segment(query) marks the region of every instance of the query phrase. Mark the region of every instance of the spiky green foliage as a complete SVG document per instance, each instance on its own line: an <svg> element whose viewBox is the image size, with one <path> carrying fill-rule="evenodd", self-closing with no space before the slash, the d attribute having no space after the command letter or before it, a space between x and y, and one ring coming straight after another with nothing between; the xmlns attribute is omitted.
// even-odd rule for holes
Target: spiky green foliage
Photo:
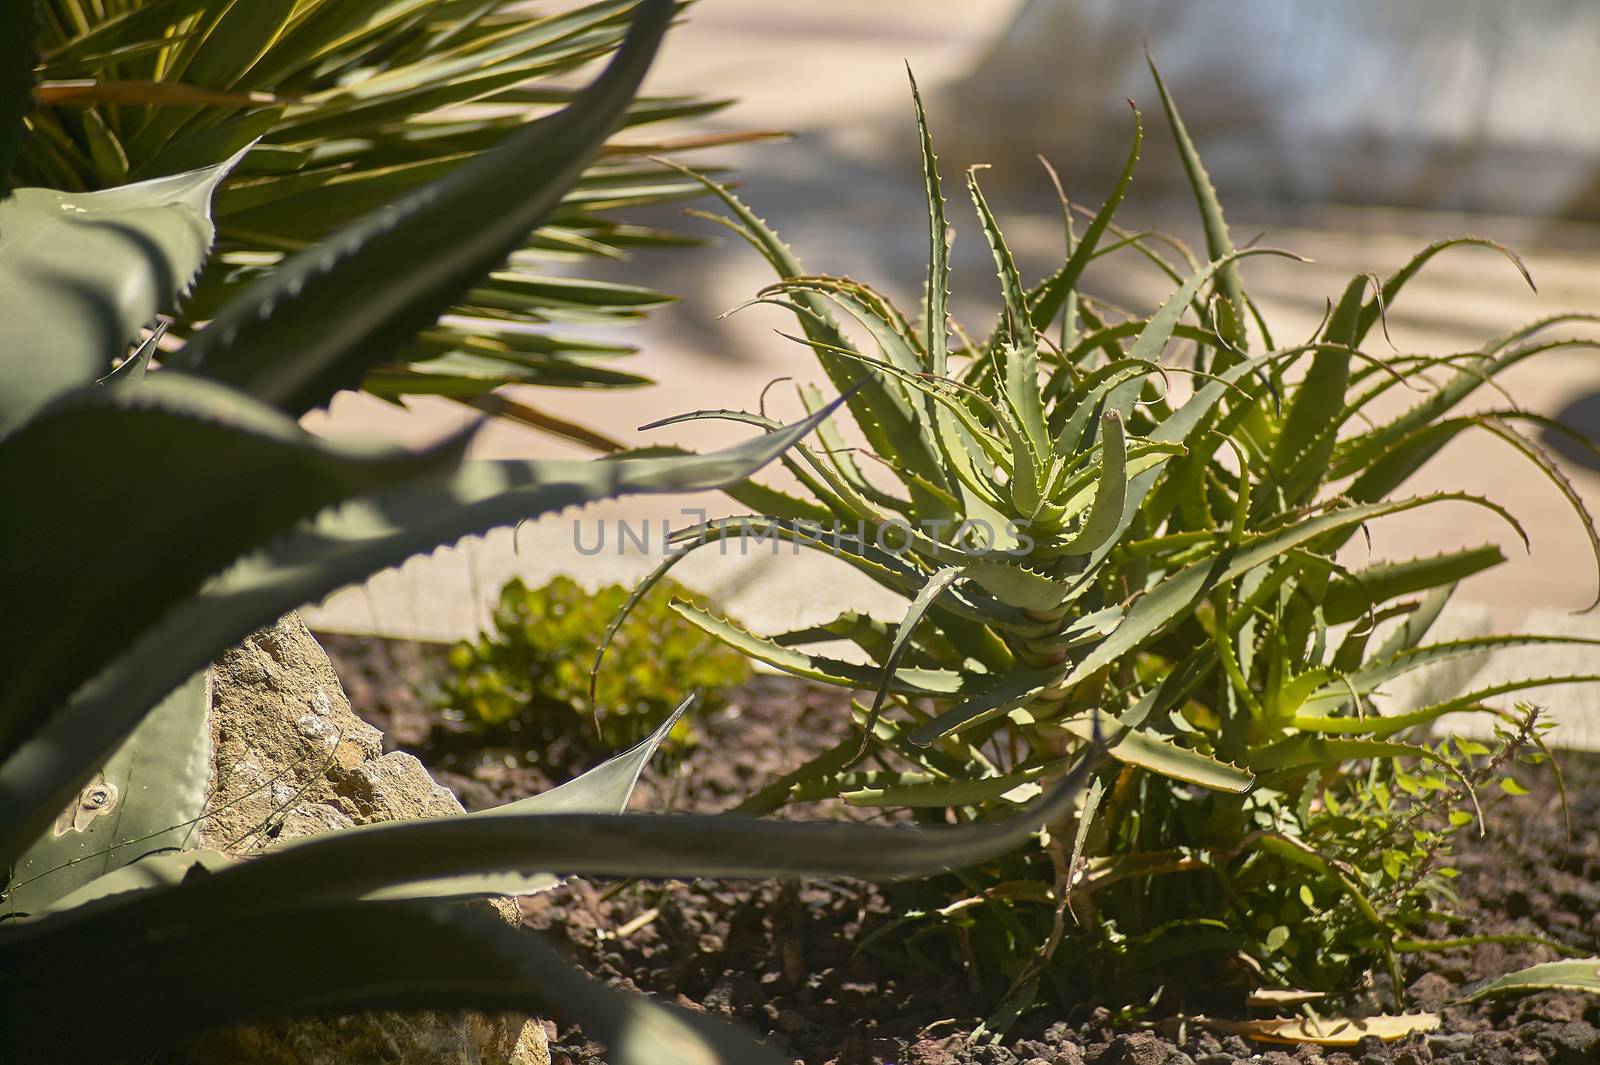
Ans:
<svg viewBox="0 0 1600 1065"><path fill-rule="evenodd" d="M0 493L15 519L0 524L0 690L0 1044L9 1060L73 1063L143 1055L219 1023L380 1006L560 1011L606 1042L621 1065L778 1061L777 1055L706 1019L593 985L525 934L449 900L548 887L552 871L661 876L828 874L895 877L960 866L1007 850L1068 809L1081 772L1022 815L978 828L919 831L707 817L666 818L616 814L673 718L638 747L553 792L478 815L364 827L283 846L245 863L186 847L208 759L196 757L206 702L189 681L223 650L290 609L461 536L614 495L714 488L744 479L814 429L820 415L710 455L624 455L593 462L462 461L463 436L420 453L312 437L295 422L429 323L542 223L625 115L673 12L672 0L643 0L612 64L565 108L290 259L231 299L190 342L185 364L149 370L150 339L122 363L138 320L176 299L193 268L191 240L144 239L143 234L210 232L210 172L160 178L57 202L70 215L113 201L137 220L125 247L96 248L122 265L67 263L55 280L90 306L126 311L97 320L104 344L84 347L79 310L0 350ZM47 249L0 225L0 273L19 278ZM197 987L193 976L222 955L237 977ZM83 1021L84 974L113 992ZM274 9L241 2L227 11L242 18Z"/></svg>
<svg viewBox="0 0 1600 1065"><path fill-rule="evenodd" d="M973 169L965 182L998 277L1003 306L987 336L963 330L947 316L950 259L942 185L920 101L916 101L930 221L929 273L919 322L858 280L808 274L775 234L731 193L707 179L730 213L725 221L781 275L759 298L794 310L806 344L833 382L864 381L848 403L853 428L823 427L824 448L796 447L783 461L801 494L749 483L730 492L761 517L709 523L681 534L684 551L734 535L768 535L831 554L907 600L899 617L852 615L800 631L758 636L688 603L679 612L732 646L780 671L874 693L859 709L860 735L751 800L751 808L834 795L856 805L908 807L936 821L982 819L1015 806L1073 763L1104 713L1111 759L1080 811L1031 849L942 885L921 916L959 931L957 959L995 958L1023 1004L1046 972L1065 994L1094 988L1144 994L1181 955L1268 984L1344 990L1371 962L1391 959L1444 886L1430 871L1442 837L1396 838L1395 824L1424 831L1422 809L1448 822L1473 804L1476 773L1538 738L1526 732L1479 756L1428 737L1447 714L1499 714L1482 703L1492 695L1595 677L1542 677L1430 706L1395 705L1383 692L1410 671L1460 656L1564 638L1507 635L1431 644L1426 635L1458 582L1503 561L1497 546L1370 564L1347 564L1340 549L1369 524L1419 507L1474 507L1522 531L1497 503L1463 492L1405 495L1404 481L1456 435L1476 427L1506 441L1571 502L1587 531L1594 525L1575 492L1519 426L1540 420L1514 407L1455 417L1453 408L1506 369L1547 351L1587 342L1551 332L1594 316L1560 315L1456 355L1372 355L1365 342L1418 269L1453 246L1504 248L1477 237L1436 243L1384 283L1357 276L1306 342L1275 341L1240 278L1248 258L1289 253L1231 245L1216 194L1158 77L1157 85L1199 204L1207 257L1112 222L1133 175L1142 133L1137 113L1129 161L1104 205L1077 234L1070 205L1064 262L1036 283L1024 283ZM1146 318L1127 317L1081 284L1095 258L1135 250L1171 279L1173 293ZM1380 416L1377 401L1410 392L1415 404L1395 417ZM744 412L706 411L684 417L770 423ZM853 642L854 659L831 658L821 644Z"/></svg>
<svg viewBox="0 0 1600 1065"><path fill-rule="evenodd" d="M567 77L616 48L637 0L529 7L509 0L254 0L248 3L184 0L47 0L39 4L40 79L18 182L76 193L214 165L247 148L216 200L219 247L178 312L175 336L211 316L243 286L345 223L462 165L536 117L572 99ZM630 103L617 135L566 190L542 223L448 308L366 370L365 387L376 395L439 394L596 447L613 448L608 438L491 391L509 383L595 389L643 384L645 379L615 365L630 349L570 327L632 320L667 297L638 287L569 276L567 263L622 258L636 248L682 244L682 237L619 220L617 210L679 199L697 187L645 157L652 151L688 149L740 139L737 135L663 137L627 131L717 110L727 101L641 97ZM7 37L7 47L23 47L30 37Z"/></svg>
<svg viewBox="0 0 1600 1065"><path fill-rule="evenodd" d="M559 576L534 589L515 577L502 588L489 629L474 640L458 642L449 653L450 672L438 697L443 710L479 730L511 735L537 761L546 745L559 740L569 755L632 745L657 728L674 706L697 691L705 710L719 708L725 690L749 679L747 659L685 622L668 605L675 598L694 599L673 581L656 587L631 611L619 633L606 631L628 598L628 590L616 584L589 591L568 577ZM588 658L609 637L616 643L611 666L591 687ZM693 724L686 718L669 738L669 745L683 746L693 742Z"/></svg>

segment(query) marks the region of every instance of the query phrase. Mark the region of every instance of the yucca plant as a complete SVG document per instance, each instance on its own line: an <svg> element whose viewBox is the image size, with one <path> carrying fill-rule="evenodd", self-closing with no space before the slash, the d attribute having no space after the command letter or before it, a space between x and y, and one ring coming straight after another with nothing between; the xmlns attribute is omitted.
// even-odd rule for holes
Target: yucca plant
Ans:
<svg viewBox="0 0 1600 1065"><path fill-rule="evenodd" d="M1514 407L1458 416L1453 408L1503 371L1542 353L1587 342L1549 332L1595 315L1560 314L1463 353L1374 355L1363 346L1407 284L1436 254L1467 245L1509 251L1473 236L1434 243L1388 280L1354 277L1309 342L1279 343L1242 285L1243 260L1284 251L1233 247L1213 186L1158 75L1155 83L1198 201L1207 246L1197 258L1178 240L1122 229L1112 220L1133 176L1143 130L1136 111L1132 150L1112 194L1081 231L1064 197L1065 261L1036 284L1025 285L972 168L965 182L999 277L1002 308L988 336L967 333L947 312L950 246L942 184L920 99L916 99L931 239L925 297L917 321L858 280L809 274L773 232L729 191L707 179L730 213L721 220L765 257L781 278L756 300L789 308L829 380L850 395L851 430L823 422L820 449L800 444L782 459L801 492L748 482L729 492L755 513L681 530L678 545L643 588L698 546L740 536L773 537L834 555L909 602L899 617L847 613L824 625L759 636L690 603L680 613L754 659L799 677L874 693L859 709L859 734L751 799L747 810L832 796L860 806L908 808L933 821L977 822L1018 805L1076 762L1104 713L1111 755L1078 813L1021 853L915 895L922 919L957 929L960 950L1001 968L1025 1004L1046 970L1063 994L1147 995L1177 958L1225 959L1243 984L1349 991L1369 966L1419 944L1422 915L1447 889L1437 863L1452 823L1471 816L1477 785L1542 744L1527 718L1484 705L1493 696L1595 676L1538 677L1426 705L1395 705L1383 688L1407 672L1462 655L1575 638L1512 634L1433 643L1426 637L1458 582L1503 560L1495 545L1351 568L1340 549L1369 523L1413 509L1453 504L1479 508L1523 532L1497 503L1463 492L1403 495L1405 479L1460 433L1479 428L1505 441L1566 497L1594 541L1593 523L1577 494L1520 425L1562 428ZM1120 250L1144 255L1175 290L1148 318L1129 317L1082 288L1090 263ZM1510 730L1497 750L1429 738L1442 717L1486 713ZM1418 398L1402 415L1375 421L1373 404L1400 391ZM673 419L722 419L776 429L767 417L722 409ZM831 657L822 644L853 643L855 658ZM1071 964L1042 967L1066 938ZM801 403L819 413L821 393L803 386Z"/></svg>
<svg viewBox="0 0 1600 1065"><path fill-rule="evenodd" d="M463 164L522 125L571 98L562 77L615 49L636 0L604 0L563 9L493 0L43 0L38 6L39 81L28 120L32 132L16 174L18 183L70 191L101 189L213 165L251 148L225 179L214 204L219 245L195 283L173 335L210 316L241 287L354 218ZM646 157L649 153L729 143L754 134L653 136L628 131L715 111L728 101L677 97L633 100L613 137L536 230L437 319L365 372L365 389L390 400L412 393L444 396L599 449L615 449L610 438L495 390L509 384L601 389L645 384L646 379L616 365L633 348L597 338L578 326L624 322L668 298L637 286L571 276L567 263L622 258L635 249L686 243L683 236L621 221L617 211L692 196L699 188Z"/></svg>
<svg viewBox="0 0 1600 1065"><path fill-rule="evenodd" d="M223 166L85 194L24 188L0 205L0 311L24 342L0 347L0 490L8 518L0 527L0 817L0 1056L9 1061L82 1063L138 1056L218 1024L305 1012L342 1012L374 1006L560 1011L610 1046L617 1063L777 1062L784 1059L701 1017L608 992L569 969L537 941L451 899L542 889L550 871L659 876L835 874L892 877L957 866L1007 850L1071 804L1071 783L1022 817L972 830L912 831L707 817L651 817L598 812L619 809L658 736L578 781L531 802L477 815L374 826L286 845L247 862L179 848L206 801L197 732L204 728L204 684L192 679L220 652L291 608L457 537L612 495L715 487L747 476L815 427L815 418L707 456L631 455L591 462L462 461L463 436L418 454L309 436L295 422L406 342L545 220L624 115L674 10L670 0L644 0L613 63L567 107L286 262L224 305L163 368L149 370L150 340L119 362L138 333L202 265L213 232L207 207ZM0 8L0 41L26 39L26 5ZM0 117L19 115L28 82L5 71ZM226 980L194 979L226 958ZM86 1024L82 1002L86 978L97 1001Z"/></svg>

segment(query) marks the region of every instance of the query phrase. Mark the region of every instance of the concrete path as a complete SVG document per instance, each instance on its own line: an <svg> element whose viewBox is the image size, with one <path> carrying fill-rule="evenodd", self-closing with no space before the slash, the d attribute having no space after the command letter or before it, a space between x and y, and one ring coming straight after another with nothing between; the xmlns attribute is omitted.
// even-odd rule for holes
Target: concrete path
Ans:
<svg viewBox="0 0 1600 1065"><path fill-rule="evenodd" d="M741 194L781 230L813 270L862 277L914 307L926 255L920 179L901 58L910 59L929 99L936 133L947 95L1014 7L1012 0L830 0L785 13L736 0L704 0L672 40L652 87L665 92L708 88L744 98L715 128L781 127L796 130L795 140L723 155L740 170ZM1252 259L1246 280L1281 336L1308 336L1350 275L1393 270L1431 239L1470 231L1508 241L1522 252L1540 290L1533 292L1494 254L1471 249L1442 258L1410 288L1388 317L1389 334L1399 351L1460 352L1533 318L1566 309L1600 310L1600 233L1595 228L1364 209L1281 215L1243 204L1232 212L1235 234L1310 255L1314 264ZM770 279L747 249L721 240L706 250L642 257L609 276L655 285L683 298L619 337L644 346L631 365L661 383L633 393L571 394L529 391L527 399L635 442L710 447L744 435L726 427L692 426L639 435L630 427L698 407L754 407L763 388L778 376L819 381L813 357L771 332L792 324L767 307L718 320ZM1485 435L1464 439L1410 484L1413 491L1452 488L1486 493L1514 510L1532 535L1533 553L1525 555L1500 522L1470 507L1445 504L1374 528L1374 557L1406 557L1470 543L1500 542L1512 561L1464 585L1449 630L1463 634L1493 626L1600 635L1596 615L1572 615L1595 599L1597 578L1584 531L1555 490L1500 442ZM572 514L504 531L420 558L305 612L314 627L449 640L473 634L500 583L515 573L533 582L566 572L592 584L633 581L654 562L647 552L616 552L616 521L651 522L656 557L661 521L682 524L684 507L733 514L728 502L709 496L632 498L593 507L580 516L582 543L592 548L601 522L610 534L599 555L575 550ZM759 631L830 617L844 606L898 608L891 598L835 560L813 556L718 557L714 548L679 565L677 575ZM1522 367L1503 378L1504 387L1529 411L1587 419L1587 431L1599 433L1600 353L1574 349ZM997 209L1026 272L1043 270L1061 245L1058 221L1041 176L1027 173L995 178ZM463 423L462 407L418 401L411 412L348 395L312 427L421 444ZM993 277L969 208L956 200L966 159L947 154L942 161L956 230L956 315L983 324L997 303ZM1092 277L1094 288L1116 303L1148 309L1166 293L1163 279L1131 257L1108 263ZM1563 743L1600 746L1600 693L1547 695L1564 725ZM491 424L474 447L479 456L575 456L579 453L523 430ZM1486 669L1519 675L1600 669L1600 654L1573 651L1496 658ZM1186 216L1179 205L1135 200L1124 209L1125 220L1157 224ZM1576 489L1592 508L1600 508L1600 470L1562 459ZM772 411L787 418L798 410L786 385L773 390ZM947 6L963 14L945 24L917 13ZM1071 190L1085 202L1099 202L1101 190ZM659 220L695 228L673 212Z"/></svg>

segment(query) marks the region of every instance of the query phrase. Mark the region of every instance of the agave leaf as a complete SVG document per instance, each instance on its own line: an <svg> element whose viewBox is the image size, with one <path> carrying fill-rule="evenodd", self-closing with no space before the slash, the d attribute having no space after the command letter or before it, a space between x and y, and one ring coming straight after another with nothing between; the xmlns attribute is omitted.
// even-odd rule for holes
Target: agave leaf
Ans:
<svg viewBox="0 0 1600 1065"><path fill-rule="evenodd" d="M626 40L607 70L563 112L537 121L507 140L500 150L479 155L428 186L340 231L325 243L296 255L229 304L181 350L173 363L236 386L295 415L320 405L428 324L479 277L506 258L551 211L620 120L648 66L674 9L673 0L642 0Z"/></svg>
<svg viewBox="0 0 1600 1065"><path fill-rule="evenodd" d="M30 3L12 3L0 13L0 200L8 195L10 173L21 152L27 133L25 118L33 108L34 69L37 57L34 52L34 5Z"/></svg>
<svg viewBox="0 0 1600 1065"><path fill-rule="evenodd" d="M76 1023L70 999L81 978L80 959L66 954L6 972L0 1018L8 1048L28 1061L48 1065L145 1055L219 1025L312 1013L346 1013L369 1008L487 1009L542 1014L558 1008L609 1048L608 1059L622 1065L777 1065L786 1060L742 1030L702 1014L656 1004L646 996L615 992L575 971L542 941L486 912L438 904L292 906L270 921L248 907L236 911L196 910L209 916L166 931L159 951L150 951L145 928L124 925L99 943L94 955L98 969L124 989L103 1012L104 1025ZM193 979L224 948L240 967L227 981ZM190 889L185 885L163 893L181 900ZM172 995L170 987L189 987L184 995Z"/></svg>
<svg viewBox="0 0 1600 1065"><path fill-rule="evenodd" d="M166 334L166 324L159 322L136 350L114 369L104 376L98 383L109 386L123 386L136 383L144 379L148 371L151 359L158 348L161 338Z"/></svg>
<svg viewBox="0 0 1600 1065"><path fill-rule="evenodd" d="M239 557L321 510L348 498L449 469L458 461L464 437L420 454L317 439L279 413L208 381L165 370L131 388L81 387L54 400L0 444L0 496L32 518L28 523L8 523L0 533L0 582L7 588L7 610L0 617L0 670L8 679L0 700L0 752L8 752L80 683L122 652L144 629L187 600L201 584ZM104 549L108 528L131 550L146 553L136 566L122 553ZM174 685L206 662L201 659L171 679ZM149 549L180 542L188 544L182 551ZM28 635L40 630L57 634L43 642ZM204 538L184 535L203 527Z"/></svg>
<svg viewBox="0 0 1600 1065"><path fill-rule="evenodd" d="M0 431L12 429L52 396L102 377L156 312L172 309L208 256L214 232L209 203L216 186L238 160L237 156L219 165L183 174L90 193L68 193L36 188L20 189L0 204L0 316L10 337L0 347L0 370L8 384L0 403Z"/></svg>
<svg viewBox="0 0 1600 1065"><path fill-rule="evenodd" d="M808 420L722 451L704 455L643 458L615 457L592 462L486 461L465 464L452 474L411 483L318 515L272 545L248 557L174 609L79 691L19 748L0 762L0 860L10 861L36 837L150 707L186 677L247 635L266 617L277 616L422 551L525 518L618 495L717 488L747 478L811 430L832 408ZM103 391L147 392L155 380L136 389ZM280 472L274 483L273 496L284 482Z"/></svg>
<svg viewBox="0 0 1600 1065"><path fill-rule="evenodd" d="M1468 1001L1506 994L1528 994L1543 991L1569 991L1600 993L1600 958L1591 957L1538 964L1497 977L1473 992Z"/></svg>
<svg viewBox="0 0 1600 1065"><path fill-rule="evenodd" d="M187 877L180 889L124 893L34 920L16 922L0 940L0 973L20 973L86 944L100 943L109 930L135 928L152 937L192 923L197 914L253 913L263 918L311 904L335 904L408 884L511 870L533 875L546 868L615 876L759 878L828 875L885 880L959 868L1000 855L1026 841L1043 823L1072 810L1078 790L1099 758L1092 752L1049 788L1009 817L961 827L896 828L836 822L765 821L721 815L594 814L497 814L390 822L355 832L317 836L207 875Z"/></svg>
<svg viewBox="0 0 1600 1065"><path fill-rule="evenodd" d="M55 824L16 862L3 904L7 913L35 914L60 904L61 899L153 852L184 849L195 834L208 797L210 771L208 714L211 694L208 671L201 671L157 705L100 771L76 802L61 813Z"/></svg>
<svg viewBox="0 0 1600 1065"><path fill-rule="evenodd" d="M137 860L100 876L72 892L57 899L44 909L44 913L61 912L99 900L133 892L176 886L189 876L218 871L236 864L241 859L210 849L198 848L166 851L141 857Z"/></svg>
<svg viewBox="0 0 1600 1065"><path fill-rule="evenodd" d="M659 746L695 700L692 694L650 735L635 746L583 774L548 791L490 809L461 816L469 817L577 813L620 813L625 809L640 776ZM562 878L546 873L501 872L476 874L408 884L368 894L369 901L398 901L498 896L532 895L560 885ZM372 826L358 826L345 832L365 831Z"/></svg>

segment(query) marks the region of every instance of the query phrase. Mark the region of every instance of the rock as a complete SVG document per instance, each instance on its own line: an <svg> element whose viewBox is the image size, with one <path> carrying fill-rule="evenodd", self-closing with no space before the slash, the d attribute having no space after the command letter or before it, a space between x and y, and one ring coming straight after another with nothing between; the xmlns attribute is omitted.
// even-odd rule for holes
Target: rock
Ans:
<svg viewBox="0 0 1600 1065"><path fill-rule="evenodd" d="M417 759L405 753L382 753L381 733L355 716L328 658L297 615L291 614L225 653L213 667L212 733L213 811L199 833L201 845L237 854L255 852L277 842L359 824L455 814L463 811L453 794L436 783ZM350 1062L403 1062L407 1065L550 1065L544 1026L523 1016L431 1011L370 1011L359 1014L284 1020L209 1033L195 1045L195 1060L202 1065L343 1065ZM520 909L509 899L490 903L509 924L520 925Z"/></svg>
<svg viewBox="0 0 1600 1065"><path fill-rule="evenodd" d="M1095 1065L1194 1065L1194 1060L1186 1053L1149 1032L1118 1035Z"/></svg>
<svg viewBox="0 0 1600 1065"><path fill-rule="evenodd" d="M1456 997L1455 987L1450 980L1435 971L1423 974L1407 988L1407 996L1411 1002L1425 1010L1437 1010Z"/></svg>

